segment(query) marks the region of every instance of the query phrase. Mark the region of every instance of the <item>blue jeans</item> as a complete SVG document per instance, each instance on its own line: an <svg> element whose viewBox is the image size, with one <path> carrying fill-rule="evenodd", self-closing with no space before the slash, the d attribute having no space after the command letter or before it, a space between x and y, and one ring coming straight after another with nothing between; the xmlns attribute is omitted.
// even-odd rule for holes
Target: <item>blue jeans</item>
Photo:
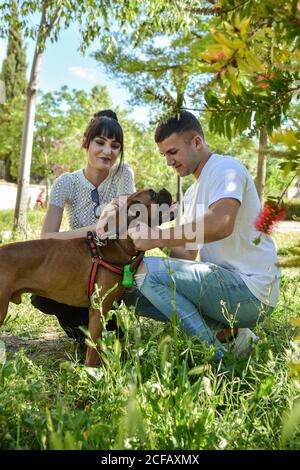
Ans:
<svg viewBox="0 0 300 470"><path fill-rule="evenodd" d="M127 306L135 305L137 314L159 320L166 321L172 319L172 315L175 311L181 328L188 336L195 336L201 341L206 342L210 345L220 346L219 342L215 337L214 330L220 329L225 326L250 327L263 320L272 312L273 308L264 304L253 295L239 275L223 268L210 263L204 263L173 258L145 257L144 261L148 272L140 289L126 295L124 300Z"/></svg>

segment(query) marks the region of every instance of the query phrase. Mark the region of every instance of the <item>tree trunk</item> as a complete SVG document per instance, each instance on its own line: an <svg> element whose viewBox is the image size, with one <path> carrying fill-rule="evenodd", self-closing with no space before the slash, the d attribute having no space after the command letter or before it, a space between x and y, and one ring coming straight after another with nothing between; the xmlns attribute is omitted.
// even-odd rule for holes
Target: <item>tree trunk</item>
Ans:
<svg viewBox="0 0 300 470"><path fill-rule="evenodd" d="M51 20L49 17L49 2L44 0L43 6L33 61L31 70L31 74L27 92L27 99L23 130L18 181L18 187L14 219L14 230L18 230L26 237L26 225L28 202L28 192L30 180L30 173L32 153L35 114L37 93L39 86L40 73L42 58L45 47L45 42L51 31L58 23L61 15L61 7L59 4Z"/></svg>
<svg viewBox="0 0 300 470"><path fill-rule="evenodd" d="M260 129L259 138L259 145L258 158L257 171L255 183L259 198L263 206L265 196L266 172L267 164L267 158L265 152L266 147L267 143L267 132L264 126Z"/></svg>
<svg viewBox="0 0 300 470"><path fill-rule="evenodd" d="M18 229L22 234L26 235L26 223L28 203L28 197L30 178L30 173L33 141L36 100L39 84L41 64L43 52L39 50L39 47L37 43L35 50L30 79L27 92L27 99L23 130L18 181L18 187L14 219L14 230Z"/></svg>

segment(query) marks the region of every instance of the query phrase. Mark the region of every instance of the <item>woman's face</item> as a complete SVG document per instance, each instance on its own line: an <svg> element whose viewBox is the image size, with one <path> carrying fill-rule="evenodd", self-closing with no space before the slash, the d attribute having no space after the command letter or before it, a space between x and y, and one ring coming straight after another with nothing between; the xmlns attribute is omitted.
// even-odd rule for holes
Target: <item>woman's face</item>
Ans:
<svg viewBox="0 0 300 470"><path fill-rule="evenodd" d="M92 168L99 170L107 170L109 171L116 161L120 153L121 148L121 144L114 139L110 139L106 137L102 136L96 136L90 143L89 147L87 151L88 155L88 162Z"/></svg>

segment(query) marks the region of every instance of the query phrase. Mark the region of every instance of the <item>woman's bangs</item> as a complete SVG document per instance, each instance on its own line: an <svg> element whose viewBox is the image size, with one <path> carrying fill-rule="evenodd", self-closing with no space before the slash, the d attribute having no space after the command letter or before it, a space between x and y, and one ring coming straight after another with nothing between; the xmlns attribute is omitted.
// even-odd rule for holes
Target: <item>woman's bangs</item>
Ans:
<svg viewBox="0 0 300 470"><path fill-rule="evenodd" d="M116 120L112 119L101 119L101 122L96 126L94 130L95 134L93 138L97 136L103 136L109 139L113 139L119 143L123 146L123 135L122 130L120 126Z"/></svg>

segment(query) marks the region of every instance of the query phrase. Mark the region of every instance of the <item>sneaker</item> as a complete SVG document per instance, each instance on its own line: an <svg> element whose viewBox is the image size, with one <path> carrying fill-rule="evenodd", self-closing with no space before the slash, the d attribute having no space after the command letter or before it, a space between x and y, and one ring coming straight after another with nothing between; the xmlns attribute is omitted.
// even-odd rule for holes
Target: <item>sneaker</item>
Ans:
<svg viewBox="0 0 300 470"><path fill-rule="evenodd" d="M237 358L241 358L246 357L250 354L253 349L253 345L258 342L259 338L248 328L238 328L238 331L236 336L234 340L234 344L232 350L233 355Z"/></svg>

